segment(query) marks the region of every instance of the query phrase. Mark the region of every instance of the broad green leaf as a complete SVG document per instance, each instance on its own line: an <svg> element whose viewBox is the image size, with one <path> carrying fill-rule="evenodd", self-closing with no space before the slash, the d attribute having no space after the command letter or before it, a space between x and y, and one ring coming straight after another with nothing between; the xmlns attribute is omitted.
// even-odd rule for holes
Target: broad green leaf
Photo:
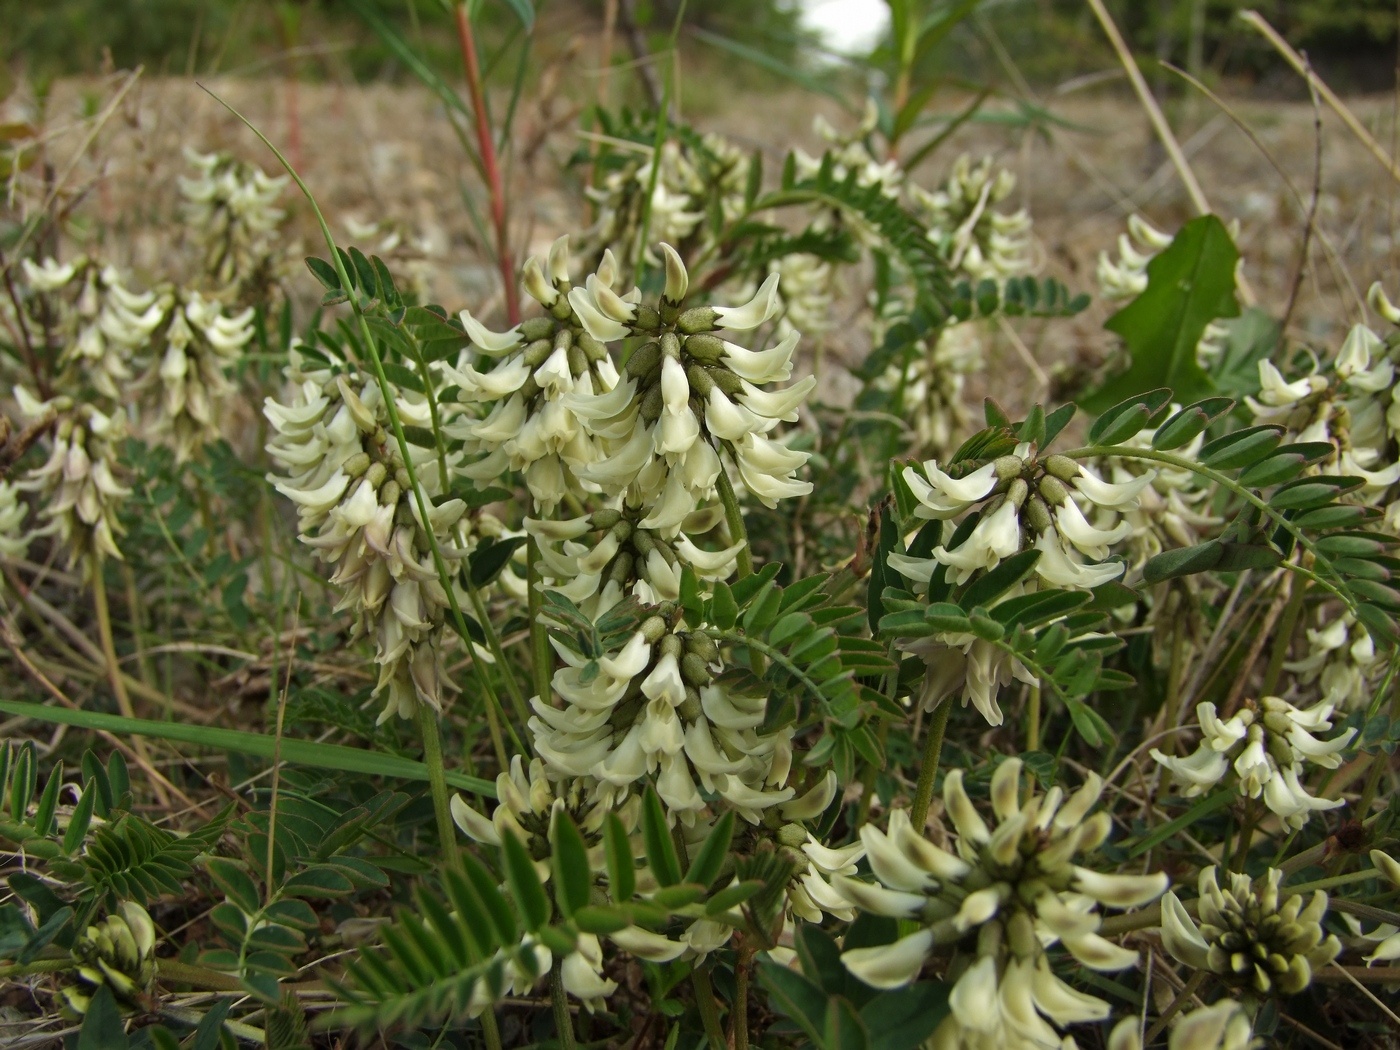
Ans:
<svg viewBox="0 0 1400 1050"><path fill-rule="evenodd" d="M1080 401L1085 410L1095 411L1133 394L1164 386L1173 389L1180 400L1194 400L1214 393L1213 383L1197 362L1196 348L1207 325L1214 320L1238 316L1239 307L1235 294L1235 272L1239 255L1224 225L1213 215L1204 215L1185 224L1168 247L1147 265L1147 289L1107 321L1105 328L1123 337L1129 368Z"/></svg>

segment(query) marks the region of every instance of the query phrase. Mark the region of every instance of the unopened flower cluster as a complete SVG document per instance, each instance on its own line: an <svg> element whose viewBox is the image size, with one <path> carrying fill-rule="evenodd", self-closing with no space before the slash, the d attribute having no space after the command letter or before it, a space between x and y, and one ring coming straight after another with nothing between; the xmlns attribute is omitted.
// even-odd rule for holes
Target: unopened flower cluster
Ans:
<svg viewBox="0 0 1400 1050"><path fill-rule="evenodd" d="M277 232L285 214L277 203L290 177L270 176L257 167L225 153L201 154L187 147L185 154L195 173L179 180L187 220L203 254L203 266L217 289L230 291L239 297L264 293L277 276L282 254Z"/></svg>

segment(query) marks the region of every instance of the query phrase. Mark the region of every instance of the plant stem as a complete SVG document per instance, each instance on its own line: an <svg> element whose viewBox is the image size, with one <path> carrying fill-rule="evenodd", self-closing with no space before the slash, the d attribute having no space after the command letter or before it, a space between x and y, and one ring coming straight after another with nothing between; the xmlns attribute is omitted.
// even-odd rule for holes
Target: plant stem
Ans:
<svg viewBox="0 0 1400 1050"><path fill-rule="evenodd" d="M950 699L945 698L934 711L930 722L918 781L910 815L912 825L916 832L922 834L932 799L934 784L946 728L952 704Z"/></svg>
<svg viewBox="0 0 1400 1050"><path fill-rule="evenodd" d="M1273 647L1259 696L1272 696L1280 678L1290 645L1303 605L1303 600L1309 582L1305 579L1293 579L1292 590L1280 624L1273 638Z"/></svg>
<svg viewBox="0 0 1400 1050"><path fill-rule="evenodd" d="M480 1021L482 1025L484 1040L489 1050L502 1050L502 1043L493 1008L489 1008L480 1015Z"/></svg>
<svg viewBox="0 0 1400 1050"><path fill-rule="evenodd" d="M1041 689L1038 683L1030 686L1028 704L1027 751L1036 751L1040 749Z"/></svg>
<svg viewBox="0 0 1400 1050"><path fill-rule="evenodd" d="M731 543L742 543L743 547L736 556L738 578L741 579L753 573L753 558L741 508L738 502L737 495L722 465L717 478L717 487L721 499L730 536Z"/></svg>
<svg viewBox="0 0 1400 1050"><path fill-rule="evenodd" d="M734 1010L731 1033L733 1050L749 1050L748 1011L748 997L750 976L752 967L753 950L748 946L746 938L741 937L739 949L737 953L735 974L736 978Z"/></svg>
<svg viewBox="0 0 1400 1050"><path fill-rule="evenodd" d="M1150 1044L1165 1027L1171 1019L1191 998L1204 980L1207 971L1198 970L1193 973L1169 1007L1163 1012L1145 1036L1144 1045Z"/></svg>
<svg viewBox="0 0 1400 1050"><path fill-rule="evenodd" d="M711 1050L726 1050L727 1045L723 1032L718 1006L708 971L703 969L695 969L690 976L696 995L696 1003Z"/></svg>
<svg viewBox="0 0 1400 1050"><path fill-rule="evenodd" d="M502 277L509 321L512 326L520 322L519 296L507 229L506 201L498 159L470 20L466 2L459 2L455 9L456 27L474 116L478 147L490 197L492 220L495 232L497 261Z"/></svg>
<svg viewBox="0 0 1400 1050"><path fill-rule="evenodd" d="M537 540L532 536L527 543L527 605L530 627L532 673L537 696L544 702L548 701L553 661L547 632L541 617L542 605L541 579L539 571L539 549Z"/></svg>
<svg viewBox="0 0 1400 1050"><path fill-rule="evenodd" d="M551 968L551 997L558 1041L562 1050L575 1050L577 1045L574 1033L572 1020L562 979L562 962L556 955Z"/></svg>
<svg viewBox="0 0 1400 1050"><path fill-rule="evenodd" d="M121 714L127 718L135 718L135 713L116 654L104 573L103 558L95 555L92 567L92 583L95 612L98 622L100 640L110 682ZM132 746L143 769L150 778L151 786L161 804L168 806L169 798L160 779L152 775L153 769L144 739L138 736L132 738Z"/></svg>
<svg viewBox="0 0 1400 1050"><path fill-rule="evenodd" d="M16 964L0 966L0 982L33 975L59 972L75 968L75 962L71 957L65 956L64 958L39 960L24 964Z"/></svg>
<svg viewBox="0 0 1400 1050"><path fill-rule="evenodd" d="M457 848L455 824L451 815L439 724L438 713L428 705L420 703L418 707L420 731L424 746L424 759L428 770L430 788L440 841L440 848L449 868L459 874L464 870L460 853Z"/></svg>

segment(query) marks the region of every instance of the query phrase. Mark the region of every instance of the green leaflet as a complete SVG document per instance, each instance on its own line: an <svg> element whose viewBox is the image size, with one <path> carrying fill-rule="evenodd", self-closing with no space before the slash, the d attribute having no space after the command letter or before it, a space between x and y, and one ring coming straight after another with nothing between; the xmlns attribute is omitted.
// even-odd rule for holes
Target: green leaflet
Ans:
<svg viewBox="0 0 1400 1050"><path fill-rule="evenodd" d="M1106 322L1106 328L1122 337L1130 363L1128 369L1079 401L1083 409L1094 413L1133 395L1163 386L1174 389L1177 400L1190 402L1215 392L1214 384L1196 361L1196 347L1207 325L1217 319L1238 316L1239 306L1235 296L1235 270L1239 254L1221 221L1208 214L1183 225L1170 246L1148 264L1148 288Z"/></svg>

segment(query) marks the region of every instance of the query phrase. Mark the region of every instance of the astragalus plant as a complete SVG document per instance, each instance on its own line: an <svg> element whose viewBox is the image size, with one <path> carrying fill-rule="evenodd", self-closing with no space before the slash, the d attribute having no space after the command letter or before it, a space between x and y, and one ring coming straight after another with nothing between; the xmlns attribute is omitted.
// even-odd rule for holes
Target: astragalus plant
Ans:
<svg viewBox="0 0 1400 1050"><path fill-rule="evenodd" d="M178 213L189 252L180 273L139 275L30 235L0 298L12 422L0 447L1 630L17 695L0 697L5 717L95 728L114 739L62 766L48 737L0 748L0 828L12 897L0 902L0 980L24 983L30 1010L133 1041L309 1045L930 1048L1236 1048L1389 1038L1400 945L1391 753L1400 737L1395 663L1400 490L1399 313L1378 285L1369 296L1378 325L1305 350L1239 310L1236 250L1226 224L1208 214L1170 233L1137 216L1097 272L1122 353L1040 405L1002 359L1004 333L1077 315L1091 300L1038 273L1049 255L995 158L943 156L915 118L931 93L912 84L922 28L894 3L903 74L861 120L817 126L824 152L772 158L654 111L596 114L577 217L515 268L505 199L495 263L510 289L444 305L419 301L380 256L338 244L298 174L327 242L301 279L283 273L284 184L242 157L193 154ZM489 120L477 156L491 192L504 192ZM209 757L162 761L166 740Z"/></svg>

